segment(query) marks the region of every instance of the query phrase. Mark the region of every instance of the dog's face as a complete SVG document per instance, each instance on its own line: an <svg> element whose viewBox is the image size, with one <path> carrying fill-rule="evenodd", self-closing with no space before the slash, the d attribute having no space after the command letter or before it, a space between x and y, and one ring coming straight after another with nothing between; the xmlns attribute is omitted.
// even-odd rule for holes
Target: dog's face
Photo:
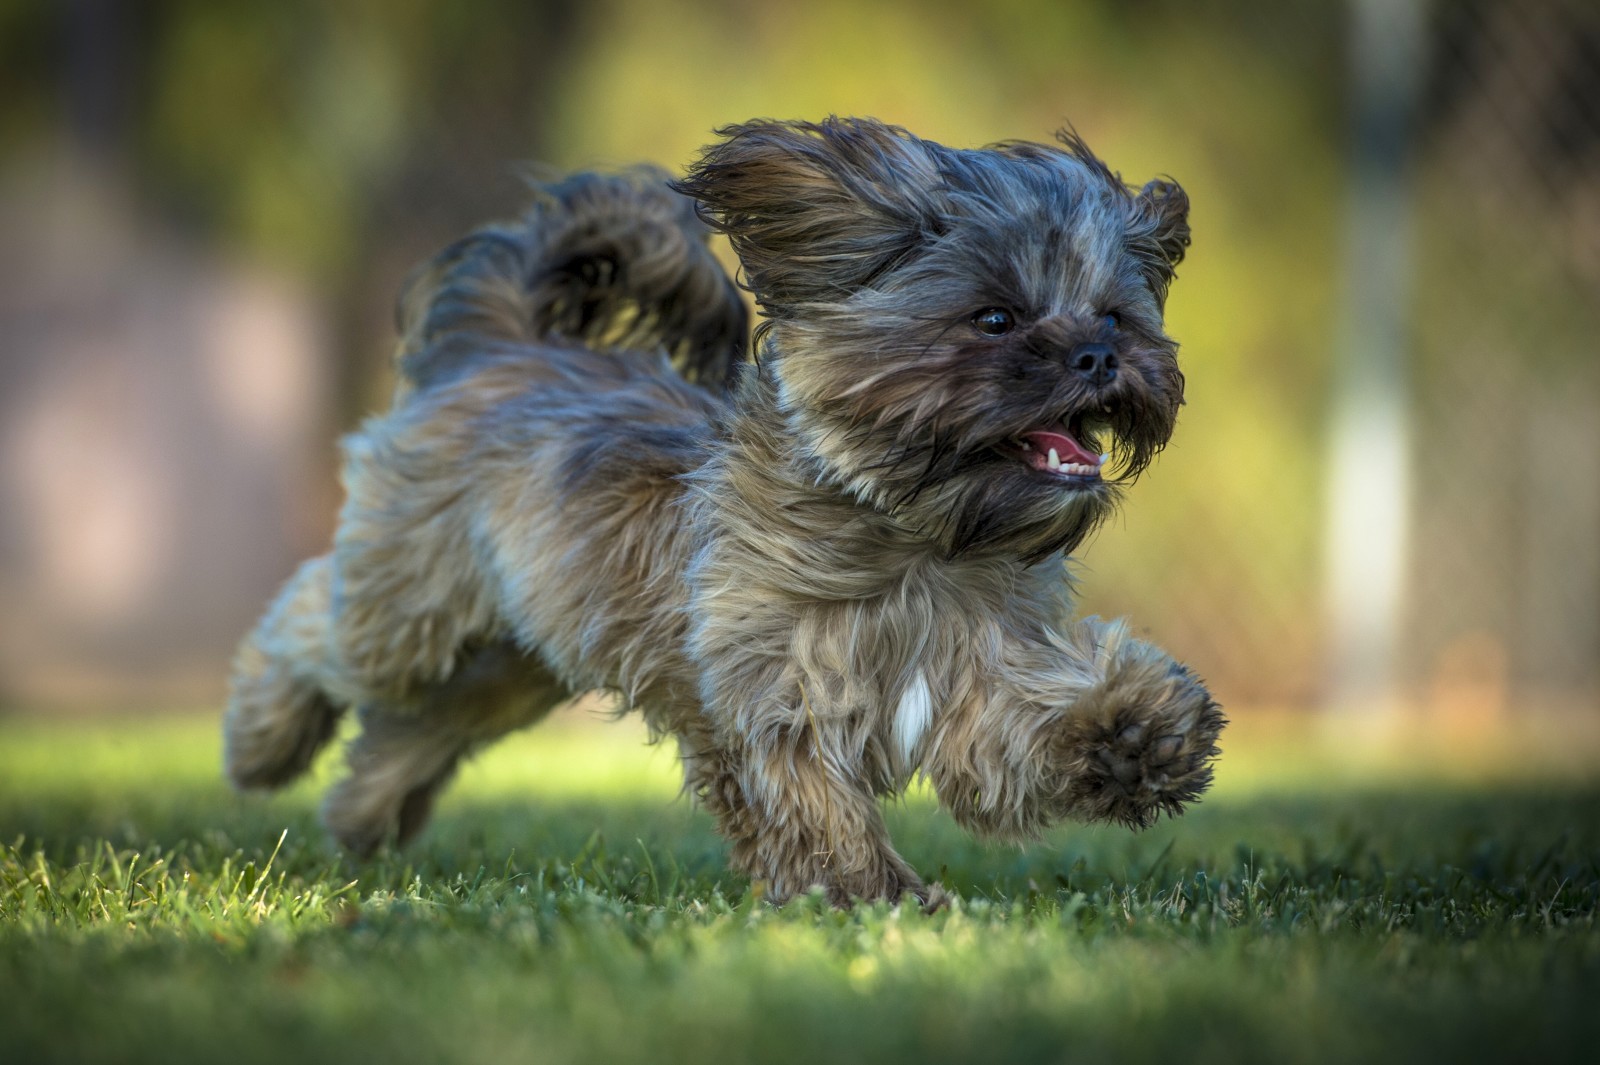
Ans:
<svg viewBox="0 0 1600 1065"><path fill-rule="evenodd" d="M1157 180L1136 193L1069 135L1063 147L1007 143L979 151L951 150L869 120L833 120L820 124L758 122L726 130L681 185L731 239L771 330L761 355L797 442L825 475L923 534L950 555L993 550L1032 559L1075 547L1115 502L1116 486L1143 470L1171 435L1184 388L1173 342L1163 333L1164 294L1188 242L1187 198L1177 185Z"/></svg>

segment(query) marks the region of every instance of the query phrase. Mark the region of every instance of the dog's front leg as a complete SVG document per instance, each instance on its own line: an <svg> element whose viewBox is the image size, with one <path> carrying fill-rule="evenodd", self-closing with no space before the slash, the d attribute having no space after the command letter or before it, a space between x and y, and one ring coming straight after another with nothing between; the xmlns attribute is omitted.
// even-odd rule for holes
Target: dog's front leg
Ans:
<svg viewBox="0 0 1600 1065"><path fill-rule="evenodd" d="M733 865L750 876L771 901L779 904L818 885L835 905L848 905L853 899L895 901L908 892L926 904L934 899L915 872L893 849L875 796L860 765L848 752L854 747L841 720L812 712L806 698L796 707L786 706L760 718L745 717L741 728L725 733L713 758L701 757L691 769L691 785L717 819L719 830L731 841Z"/></svg>
<svg viewBox="0 0 1600 1065"><path fill-rule="evenodd" d="M924 767L942 802L958 821L980 834L1028 838L1057 820L1112 821L1135 827L1149 826L1162 811L1176 815L1210 785L1217 737L1227 721L1197 676L1157 647L1129 636L1123 623L1088 618L1039 642L1013 648L988 685L975 685L976 695L946 722Z"/></svg>

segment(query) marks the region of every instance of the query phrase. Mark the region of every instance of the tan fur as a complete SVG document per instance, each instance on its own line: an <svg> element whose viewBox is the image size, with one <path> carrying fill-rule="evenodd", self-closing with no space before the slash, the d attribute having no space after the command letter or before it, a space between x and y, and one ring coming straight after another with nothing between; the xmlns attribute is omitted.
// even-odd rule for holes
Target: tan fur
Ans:
<svg viewBox="0 0 1600 1065"><path fill-rule="evenodd" d="M360 852L415 832L462 756L581 690L613 690L659 734L678 737L687 790L714 815L736 865L779 901L819 884L833 898L939 898L892 849L877 803L922 773L957 820L982 835L1026 839L1062 817L1143 825L1195 798L1209 782L1222 716L1194 674L1114 623L1072 619L1064 556L1117 500L1113 483L1062 486L1006 456L1002 442L1039 421L1095 413L1134 473L1167 439L1182 391L1171 344L1158 329L1167 282L1188 238L1186 198L1169 182L1130 192L1077 142L957 153L871 122L756 123L728 131L682 185L733 238L771 321L756 366L734 367L743 307L704 246L704 227L653 171L548 185L525 218L460 241L421 273L403 302L402 384L394 408L346 441L346 502L332 554L303 566L240 650L226 726L229 776L241 787L277 786L303 770L346 706L359 706L364 730L324 811L330 830ZM963 323L984 301L994 219L1016 218L1030 237L1013 241L1028 325L1008 347L990 344ZM1129 326L1113 342L1122 376L1092 388L1061 360L1097 335L1095 308L1114 298ZM918 301L954 309L935 337Z"/></svg>

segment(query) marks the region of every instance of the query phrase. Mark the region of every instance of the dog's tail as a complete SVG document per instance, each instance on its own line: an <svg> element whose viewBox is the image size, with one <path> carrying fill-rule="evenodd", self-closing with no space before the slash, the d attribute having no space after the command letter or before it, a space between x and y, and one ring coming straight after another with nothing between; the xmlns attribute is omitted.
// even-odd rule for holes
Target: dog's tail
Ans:
<svg viewBox="0 0 1600 1065"><path fill-rule="evenodd" d="M411 386L424 387L506 342L565 340L600 350L664 350L684 375L712 387L724 386L747 349L748 313L736 286L707 246L708 229L696 217L692 200L672 190L663 171L642 167L614 174L581 173L556 182L535 184L535 202L518 221L484 227L453 244L417 269L404 288L398 308L400 373Z"/></svg>

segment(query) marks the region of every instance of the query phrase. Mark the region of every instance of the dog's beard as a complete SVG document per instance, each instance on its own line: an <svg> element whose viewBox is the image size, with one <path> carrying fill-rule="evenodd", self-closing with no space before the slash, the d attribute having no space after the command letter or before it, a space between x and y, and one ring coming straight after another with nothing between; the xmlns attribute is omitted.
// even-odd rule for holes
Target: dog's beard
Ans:
<svg viewBox="0 0 1600 1065"><path fill-rule="evenodd" d="M860 500L892 516L951 557L992 551L1031 561L1075 549L1114 508L1122 486L1146 467L1170 436L1183 385L1170 345L1129 339L1120 345L1117 378L1098 387L1068 367L1053 351L1070 349L1071 337L1042 340L1036 336L1003 346L950 338L967 323L947 327L922 316L868 315L848 321L826 320L781 330L780 397L792 430L805 443L820 475L844 485Z"/></svg>

